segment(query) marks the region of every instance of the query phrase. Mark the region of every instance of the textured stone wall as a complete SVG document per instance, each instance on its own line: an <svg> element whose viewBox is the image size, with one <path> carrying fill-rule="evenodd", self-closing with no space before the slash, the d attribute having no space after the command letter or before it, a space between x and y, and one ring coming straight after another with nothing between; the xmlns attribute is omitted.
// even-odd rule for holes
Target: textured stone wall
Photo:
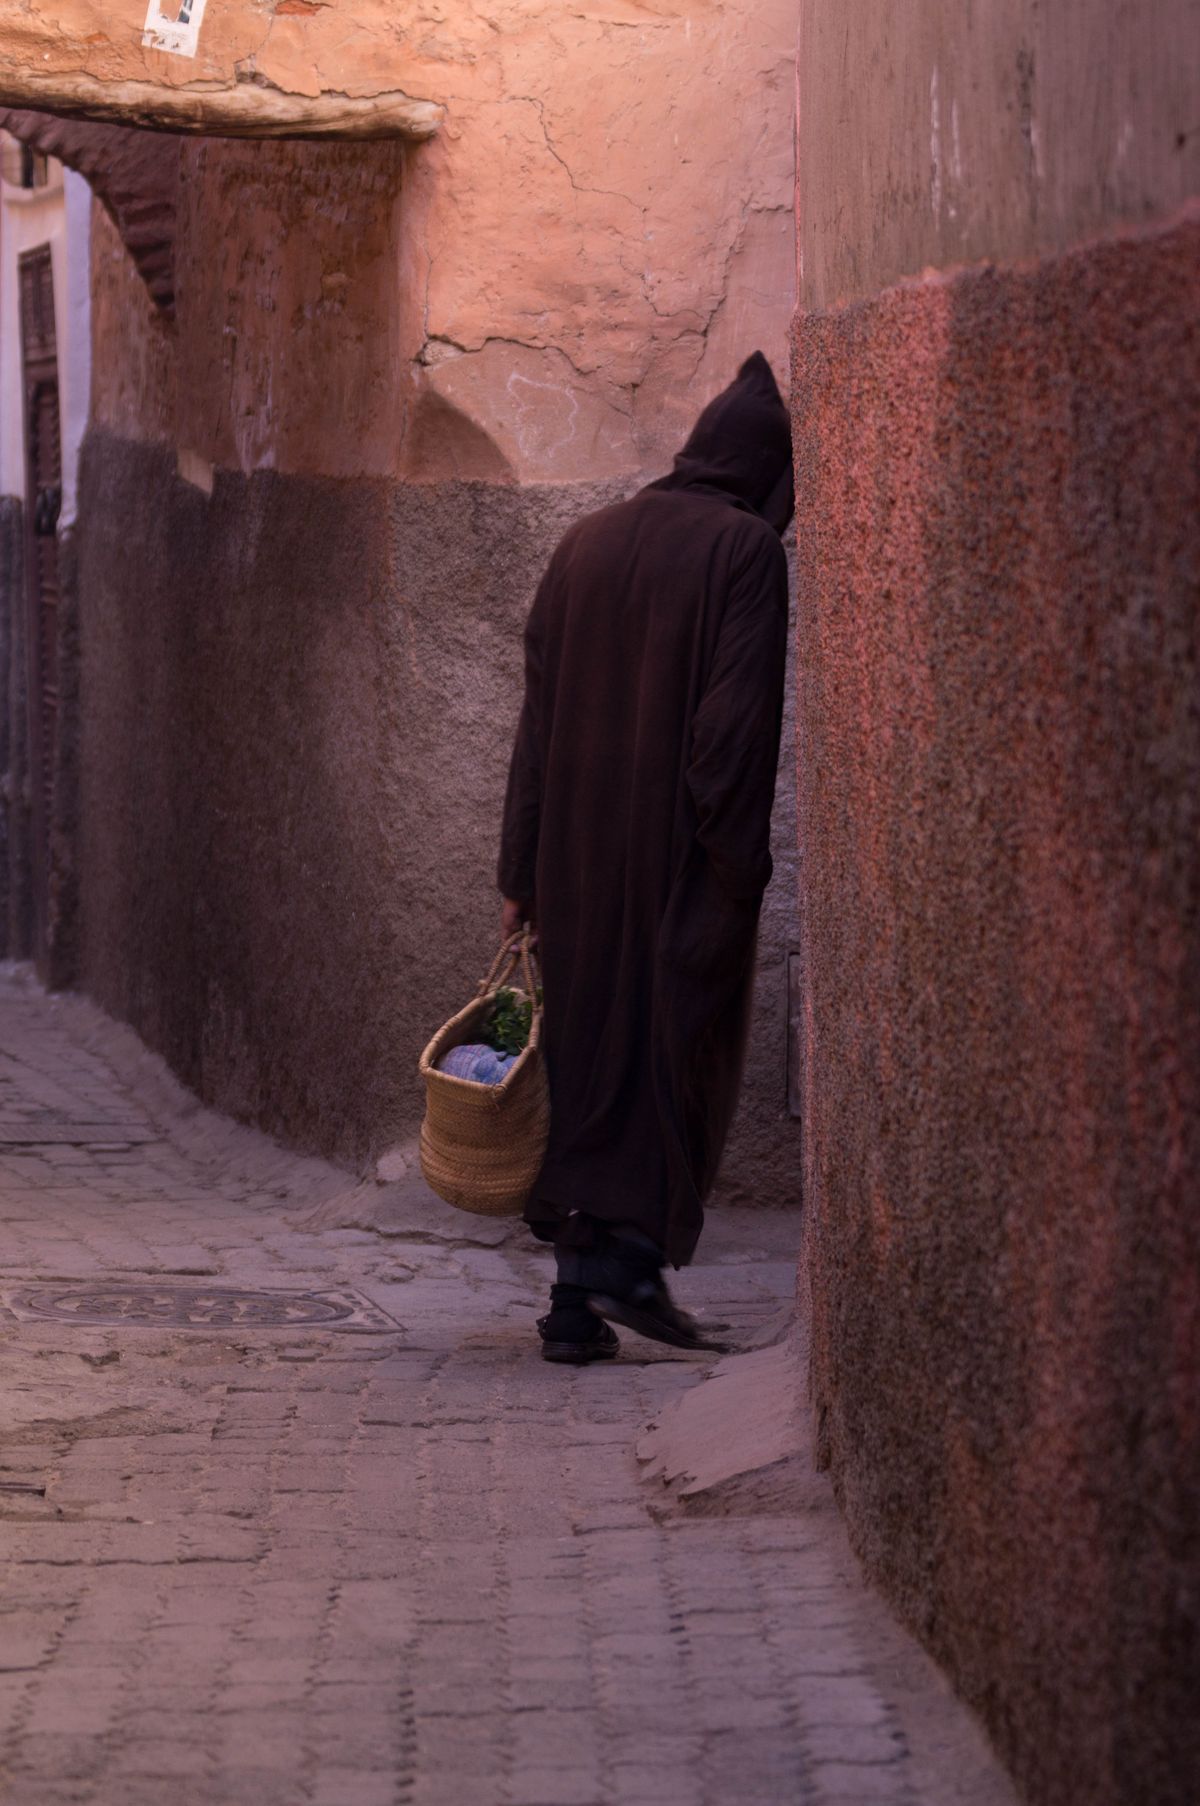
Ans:
<svg viewBox="0 0 1200 1806"><path fill-rule="evenodd" d="M823 1455L866 1564L982 1714L1029 1798L1049 1806L1194 1801L1200 1778L1200 1541L1200 705L1200 340L1200 215L1176 208L1179 147L1161 140L1158 213L1091 237L1094 195L1067 177L1101 124L1081 103L1100 77L1081 40L1074 94L1062 68L1057 110L1037 113L1044 194L1072 194L1050 230L1006 245L998 219L1022 215L1003 156L1023 142L1017 57L975 66L999 148L959 172L978 202L970 244L1042 254L942 272L919 268L955 228L928 205L933 149L889 253L894 286L876 287L878 238L822 239L826 276L807 270L793 348L799 563L799 737L802 942L808 973L804 1123L807 1279L813 1300L813 1384ZM928 97L929 61L848 55L801 69L801 97L827 79L827 120L842 82L866 137L847 190L867 165L897 178L880 192L905 196L893 122ZM966 66L979 23L930 6L943 31L913 34L943 69ZM1109 123L1130 145L1174 93L1170 84ZM802 158L800 213L823 168ZM861 299L820 308L843 284ZM837 216L838 192L812 201Z"/></svg>
<svg viewBox="0 0 1200 1806"><path fill-rule="evenodd" d="M208 1101L302 1145L362 1162L415 1131L422 1105L415 1060L433 1027L460 1006L493 952L500 904L494 886L497 827L519 694L522 628L530 597L556 539L576 515L621 493L610 484L510 488L471 482L433 485L218 473L211 497L180 479L169 452L94 432L86 447L81 486L84 539L82 812L83 984L109 1011L132 1023ZM783 944L792 942L790 772L783 776L777 834L781 859L745 1103L731 1146L726 1182L732 1196L793 1202L792 1126L784 1116ZM138 521L138 581L128 581L129 521Z"/></svg>
<svg viewBox="0 0 1200 1806"><path fill-rule="evenodd" d="M93 433L84 455L83 498L90 524L85 557L83 805L84 984L105 1007L131 1021L209 1101L303 1145L362 1161L416 1125L415 1059L433 1027L461 1003L489 958L500 911L493 883L495 836L520 663L520 632L531 588L557 534L578 509L608 494L459 485L413 490L394 483L219 473L211 498L180 479L165 452ZM124 579L127 522L139 520L139 581Z"/></svg>

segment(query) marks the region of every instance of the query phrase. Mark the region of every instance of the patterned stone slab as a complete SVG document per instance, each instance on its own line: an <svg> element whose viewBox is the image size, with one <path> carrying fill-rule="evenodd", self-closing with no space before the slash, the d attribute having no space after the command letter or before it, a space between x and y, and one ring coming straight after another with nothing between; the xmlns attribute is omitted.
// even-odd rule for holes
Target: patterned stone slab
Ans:
<svg viewBox="0 0 1200 1806"><path fill-rule="evenodd" d="M221 1286L189 1286L165 1282L112 1280L14 1284L0 1289L0 1313L16 1321L50 1321L77 1325L195 1330L228 1329L246 1330L319 1328L371 1332L395 1331L401 1327L392 1317L354 1288L323 1289L319 1291L263 1291Z"/></svg>
<svg viewBox="0 0 1200 1806"><path fill-rule="evenodd" d="M80 1147L96 1153L127 1151L151 1143L157 1139L155 1134L135 1126L47 1122L40 1120L24 1123L0 1123L0 1150L63 1146Z"/></svg>

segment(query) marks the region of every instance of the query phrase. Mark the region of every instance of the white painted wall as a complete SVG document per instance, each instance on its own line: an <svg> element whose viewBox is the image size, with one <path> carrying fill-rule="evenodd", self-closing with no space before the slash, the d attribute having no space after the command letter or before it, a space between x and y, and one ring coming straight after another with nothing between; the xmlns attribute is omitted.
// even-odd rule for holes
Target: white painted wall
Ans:
<svg viewBox="0 0 1200 1806"><path fill-rule="evenodd" d="M90 402L90 233L91 191L83 178L52 161L48 187L27 192L0 182L0 494L25 497L25 478L18 261L23 252L50 243L52 250L62 429L63 499L60 526L67 526L75 519L79 452L87 422Z"/></svg>
<svg viewBox="0 0 1200 1806"><path fill-rule="evenodd" d="M90 414L91 374L90 286L90 237L93 195L87 180L72 169L64 169L65 249L65 301L59 316L59 358L63 446L63 503L59 527L70 526L75 522L79 457ZM56 269L56 308L58 304L58 273Z"/></svg>

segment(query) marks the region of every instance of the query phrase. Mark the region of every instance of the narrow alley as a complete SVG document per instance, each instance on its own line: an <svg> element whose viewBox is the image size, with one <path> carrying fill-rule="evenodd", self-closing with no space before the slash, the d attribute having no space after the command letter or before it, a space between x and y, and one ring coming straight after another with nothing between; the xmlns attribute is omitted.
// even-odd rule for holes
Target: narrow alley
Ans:
<svg viewBox="0 0 1200 1806"><path fill-rule="evenodd" d="M333 0L0 0L0 1512L0 1806L1198 1806L1200 1767L1200 9L1195 0L854 0L486 0L467 6Z"/></svg>
<svg viewBox="0 0 1200 1806"><path fill-rule="evenodd" d="M344 1172L296 1156L199 1108L133 1037L79 998L49 998L18 968L0 986L0 1206L5 1224L0 1306L4 1345L0 1711L5 1806L301 1806L462 1806L715 1806L727 1802L1001 1806L1012 1797L974 1725L938 1673L862 1586L832 1506L783 1516L681 1517L637 1476L633 1446L639 1430L706 1367L632 1340L608 1369L559 1370L536 1359L532 1329L545 1263L518 1225L457 1219L431 1197L406 1196L404 1233L302 1226L336 1220ZM793 1220L740 1210L717 1217L707 1262L684 1277L690 1303L730 1320L741 1343L764 1338L794 1283Z"/></svg>

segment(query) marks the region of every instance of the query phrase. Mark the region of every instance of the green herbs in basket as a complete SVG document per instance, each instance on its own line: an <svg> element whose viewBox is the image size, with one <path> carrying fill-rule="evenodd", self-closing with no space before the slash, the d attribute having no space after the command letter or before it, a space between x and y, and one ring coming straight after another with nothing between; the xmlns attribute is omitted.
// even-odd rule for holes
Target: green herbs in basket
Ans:
<svg viewBox="0 0 1200 1806"><path fill-rule="evenodd" d="M530 999L508 987L496 990L494 1004L483 1030L485 1042L500 1054L518 1055L525 1047L529 1038L534 1005ZM542 1001L539 990L538 1002Z"/></svg>

